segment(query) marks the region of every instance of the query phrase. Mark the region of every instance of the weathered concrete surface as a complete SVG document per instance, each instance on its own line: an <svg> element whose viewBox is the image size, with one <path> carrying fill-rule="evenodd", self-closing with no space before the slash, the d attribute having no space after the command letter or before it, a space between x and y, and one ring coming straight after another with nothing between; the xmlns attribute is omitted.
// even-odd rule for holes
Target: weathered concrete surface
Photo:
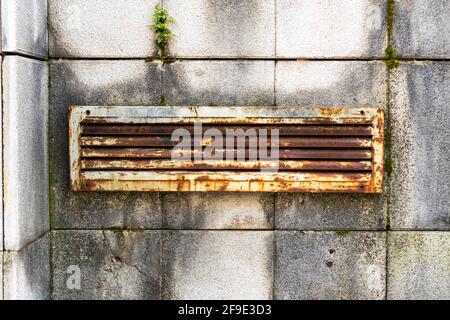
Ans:
<svg viewBox="0 0 450 320"><path fill-rule="evenodd" d="M276 65L276 104L280 106L316 106L357 107L361 106L382 107L386 106L386 66L381 62L343 61L279 61ZM385 229L386 219L386 198L382 196L335 195L293 194L281 194L276 196L276 228L297 229L360 229L364 230L377 229Z"/></svg>
<svg viewBox="0 0 450 320"><path fill-rule="evenodd" d="M274 199L273 194L262 194L236 193L226 194L208 193L204 194L194 193L165 193L163 197L163 227L170 229L273 229L274 207L273 203Z"/></svg>
<svg viewBox="0 0 450 320"><path fill-rule="evenodd" d="M176 35L169 45L169 54L205 60L168 62L165 66L138 60L104 61L53 61L51 65L50 172L53 227L78 230L54 232L54 299L96 299L137 298L164 299L252 298L271 299L273 290L277 299L383 299L387 293L389 298L441 298L448 294L449 238L445 232L393 232L390 239L388 293L386 287L386 230L389 214L392 229L450 230L449 108L449 82L448 63L404 63L391 74L391 105L394 171L390 181L391 201L387 210L387 195L274 194L71 193L68 189L67 131L67 105L72 104L111 105L275 105L356 107L361 106L384 107L387 103L387 70L383 61L363 61L368 57L383 57L386 44L385 0L301 0L238 1L234 0L162 0L176 21L170 25ZM157 54L152 33L148 28L155 1L131 0L50 0L51 52L54 57L89 58L145 58ZM448 4L444 1L396 0L394 44L399 55L426 58L448 58ZM69 265L81 267L81 290L70 290L67 285ZM276 56L289 58L362 59L357 61L304 61L244 60L240 58L272 58ZM182 229L162 231L90 231L77 229L102 229L107 228L154 229ZM219 61L215 57L237 59ZM293 230L318 230L304 233Z"/></svg>
<svg viewBox="0 0 450 320"><path fill-rule="evenodd" d="M275 53L275 0L192 0L188 1L182 0L163 0L163 3L175 21L168 26L176 33L169 46L169 54L173 56L194 57L273 57Z"/></svg>
<svg viewBox="0 0 450 320"><path fill-rule="evenodd" d="M49 229L48 216L48 141L47 137L48 125L48 68L46 63L31 59L15 56L6 56L3 62L3 122L4 188L4 245L7 250L18 250L45 233Z"/></svg>
<svg viewBox="0 0 450 320"><path fill-rule="evenodd" d="M386 234L382 232L310 232L276 231L276 250L274 270L274 294L276 299L381 299L385 298L385 278Z"/></svg>
<svg viewBox="0 0 450 320"><path fill-rule="evenodd" d="M49 299L51 294L50 289L49 238L49 232L47 234L18 251L12 251L4 252L4 300L40 300Z"/></svg>
<svg viewBox="0 0 450 320"><path fill-rule="evenodd" d="M277 0L277 22L276 51L278 57L312 57L317 58L380 57L384 56L384 50L386 46L385 1L375 0L352 0L346 1L324 0Z"/></svg>
<svg viewBox="0 0 450 320"><path fill-rule="evenodd" d="M143 57L156 56L157 52L154 39L154 34L149 27L153 23L151 15L158 0L49 0L49 33L50 57L95 57L99 58L110 57Z"/></svg>
<svg viewBox="0 0 450 320"><path fill-rule="evenodd" d="M363 105L368 106L382 107L386 105L386 68L383 62L343 61L279 61L276 65L276 105L321 106L358 107Z"/></svg>
<svg viewBox="0 0 450 320"><path fill-rule="evenodd" d="M388 263L388 299L414 299L421 300L426 299L435 300L439 299L446 300L450 299L450 232L389 232L388 248L389 252Z"/></svg>
<svg viewBox="0 0 450 320"><path fill-rule="evenodd" d="M53 267L53 299L160 299L160 261L161 231L153 231L132 232L127 231L54 231L52 241L53 255L52 259ZM80 271L80 290L76 287L73 276L76 268Z"/></svg>
<svg viewBox="0 0 450 320"><path fill-rule="evenodd" d="M166 105L273 105L274 101L274 69L275 65L274 61L179 61L165 66L163 77L163 91Z"/></svg>
<svg viewBox="0 0 450 320"><path fill-rule="evenodd" d="M50 70L50 161L51 205L54 228L146 228L159 228L161 224L161 205L159 193L75 193L69 191L68 135L67 120L68 106L73 104L84 105L153 105L158 104L160 95L160 67L158 63L150 63L134 61L55 61L51 63Z"/></svg>
<svg viewBox="0 0 450 320"><path fill-rule="evenodd" d="M392 153L394 169L391 183L392 195L392 229L431 229L450 230L450 110L449 106L450 100L450 63L444 62L417 62L415 63L402 63L399 69L395 70L391 77L392 97L391 115L392 139Z"/></svg>
<svg viewBox="0 0 450 320"><path fill-rule="evenodd" d="M173 231L165 231L163 241L163 299L174 299L272 299L272 282L273 232L269 231Z"/></svg>
<svg viewBox="0 0 450 320"><path fill-rule="evenodd" d="M3 246L0 251L0 290L0 301L3 300L3 282L3 254L4 256L3 250Z"/></svg>
<svg viewBox="0 0 450 320"><path fill-rule="evenodd" d="M1 0L2 48L3 52L24 54L42 58L46 58L48 54L47 19L47 0Z"/></svg>
<svg viewBox="0 0 450 320"><path fill-rule="evenodd" d="M420 0L397 0L395 4L394 33L394 42L396 51L399 56L408 57L433 58L450 58L450 3L446 0L430 0L426 1Z"/></svg>
<svg viewBox="0 0 450 320"><path fill-rule="evenodd" d="M318 230L381 230L386 229L386 221L387 213L386 196L374 195L353 195L331 194L304 194L288 193L286 194L277 194L275 207L276 213L276 229Z"/></svg>
<svg viewBox="0 0 450 320"><path fill-rule="evenodd" d="M3 187L1 187L0 190L0 197L2 200L2 204L0 208L0 257L2 257L2 252L4 248L3 240L4 236L3 229L4 231L3 222L4 218L3 211ZM4 57L0 56L0 78L2 82L2 85L0 85L0 100L3 104L3 75L2 71L3 65L3 58ZM0 141L2 141L1 151L3 155L3 111L0 114L0 123L2 124L2 128L0 131ZM0 185L3 186L3 156L2 156L0 160L0 165L2 169L1 171L0 169ZM0 268L0 276L2 273L2 268ZM0 300L2 300L2 297L0 297ZM0 29L1 27L1 22L0 24ZM3 109L3 105L2 106L2 111ZM1 284L4 282L0 282Z"/></svg>

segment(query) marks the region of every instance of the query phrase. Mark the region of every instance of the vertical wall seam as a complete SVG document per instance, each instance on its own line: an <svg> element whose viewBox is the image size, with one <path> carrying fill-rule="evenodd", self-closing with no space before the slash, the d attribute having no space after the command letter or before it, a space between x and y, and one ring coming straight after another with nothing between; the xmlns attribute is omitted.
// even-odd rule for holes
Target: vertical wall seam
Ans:
<svg viewBox="0 0 450 320"><path fill-rule="evenodd" d="M47 44L47 101L47 153L48 195L48 235L49 239L48 243L49 271L49 300L53 300L53 287L54 289L53 280L53 234L52 229L53 225L52 210L51 200L52 196L51 187L51 177L50 154L50 97L51 87L50 56L50 35L49 31L50 21L49 17L50 7L48 0L46 2L46 16L47 24L46 22Z"/></svg>
<svg viewBox="0 0 450 320"><path fill-rule="evenodd" d="M277 261L276 238L276 218L277 214L276 201L277 194L275 192L273 195L273 224L272 239L273 243L272 262L272 295L271 299L274 300L276 295L275 288L276 266ZM278 61L276 60L277 54L277 0L274 0L274 59L275 57L274 64L274 73L273 92L274 96L273 101L275 108L277 105L277 65Z"/></svg>
<svg viewBox="0 0 450 320"><path fill-rule="evenodd" d="M277 57L277 0L274 0L274 26L274 52L274 84L273 82L274 87L273 89L274 93L274 97L273 102L274 102L274 106L277 106L277 91L276 89L277 79L276 75L277 65L278 60L276 59Z"/></svg>
<svg viewBox="0 0 450 320"><path fill-rule="evenodd" d="M275 282L276 272L277 256L277 252L276 233L277 233L275 229L272 231L273 250L272 257L272 300L275 300L276 293L275 290ZM275 224L274 227L275 228Z"/></svg>
<svg viewBox="0 0 450 320"><path fill-rule="evenodd" d="M1 155L1 172L2 180L1 178L2 198L2 218L1 216L2 222L2 248L1 246L2 254L2 261L1 280L2 300L5 296L4 284L5 262L4 252L5 238L5 231L4 208L4 154L3 131L3 122L4 118L3 109L3 95L4 91L3 82L3 56L1 59L0 71L1 69L0 75L1 97L0 101L1 107L1 148L2 146ZM0 32L2 28L1 23L1 17L0 20ZM1 9L0 14L1 16ZM1 52L1 47L0 50Z"/></svg>
<svg viewBox="0 0 450 320"><path fill-rule="evenodd" d="M164 298L164 289L165 284L164 277L164 256L163 258L164 250L164 230L161 230L160 233L160 243L159 241L160 247L160 256L159 285L160 300L163 300Z"/></svg>
<svg viewBox="0 0 450 320"><path fill-rule="evenodd" d="M159 279L159 286L160 300L163 300L165 295L164 290L165 283L164 274L164 234L165 212L165 208L164 203L165 199L164 195L160 192L161 202L161 218L160 245L160 256ZM160 63L161 70L160 68L160 103L165 105L164 86L164 77L165 65L162 60ZM159 0L159 4L164 7L164 0Z"/></svg>
<svg viewBox="0 0 450 320"><path fill-rule="evenodd" d="M390 175L386 175L385 179L387 179L386 184L386 192L387 196L386 203L386 226L385 224L386 232L386 246L385 269L385 300L387 300L388 294L388 281L389 271L388 267L389 257L389 232L391 224L391 205L392 207L391 198L392 189L391 186ZM386 111L387 117L386 126L389 131L390 136L391 134L391 120L390 103L391 105L390 97L391 93L390 82L390 71L387 67L387 100L386 107L387 107ZM387 156L389 160L391 167L392 165L391 154L391 150L388 150L389 154Z"/></svg>
<svg viewBox="0 0 450 320"><path fill-rule="evenodd" d="M395 4L395 0L386 0L386 23L387 45L386 52L387 54L390 48L394 55L389 59L394 59L393 63L386 62L386 125L389 135L389 150L386 150L386 159L389 163L389 168L390 172L386 175L386 188L387 200L386 207L387 205L386 216L386 237L385 241L386 245L385 268L385 300L388 300L389 274L389 235L392 221L391 220L392 195L391 176L393 168L392 157L392 145L391 98L391 70L397 66L395 63L395 51L393 38L394 34Z"/></svg>

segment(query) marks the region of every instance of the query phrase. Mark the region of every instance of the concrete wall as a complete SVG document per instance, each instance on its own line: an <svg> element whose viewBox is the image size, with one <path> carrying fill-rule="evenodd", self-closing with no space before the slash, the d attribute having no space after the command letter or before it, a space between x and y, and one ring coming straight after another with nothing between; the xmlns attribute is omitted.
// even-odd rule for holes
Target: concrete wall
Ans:
<svg viewBox="0 0 450 320"><path fill-rule="evenodd" d="M50 259L52 299L118 299L248 298L265 299L351 299L450 298L450 143L450 64L449 2L444 0L394 0L395 12L390 16L386 0L161 0L176 21L170 25L176 35L169 46L170 63L161 64L149 26L152 22L150 15L158 0L48 0L49 52L49 157ZM384 107L387 115L387 161L394 169L385 176L385 192L381 195L288 194L107 193L74 193L69 191L67 120L67 108L70 104L93 105L222 105L309 106L314 105L352 107L361 105ZM44 199L37 193L19 191L24 198L14 206L19 222L22 208L34 208L31 217L42 217ZM16 245L29 242L44 232L42 219L35 223L20 223L27 231L5 239ZM389 71L384 60L389 41L399 54L400 67ZM34 103L27 109L28 97L14 105L26 111L45 112L45 104ZM28 126L46 128L40 112ZM18 171L38 167L29 156ZM33 258L46 255L31 245L28 251ZM32 151L45 162L44 147ZM17 54L29 56L30 47L25 45ZM37 128L32 145L41 145ZM9 147L13 158L23 149ZM7 119L14 122L19 111L15 110ZM19 71L23 59L16 57L14 61ZM43 168L33 173L39 176L47 174ZM19 138L26 133L19 129L14 135ZM40 273L31 268L27 273L33 276ZM46 190L42 179L43 184L32 190ZM23 260L23 269L32 265ZM25 79L15 84L21 87Z"/></svg>
<svg viewBox="0 0 450 320"><path fill-rule="evenodd" d="M3 299L45 299L50 298L49 219L48 200L48 77L47 4L46 0L1 0L2 66L2 176L3 180L2 199L2 291Z"/></svg>

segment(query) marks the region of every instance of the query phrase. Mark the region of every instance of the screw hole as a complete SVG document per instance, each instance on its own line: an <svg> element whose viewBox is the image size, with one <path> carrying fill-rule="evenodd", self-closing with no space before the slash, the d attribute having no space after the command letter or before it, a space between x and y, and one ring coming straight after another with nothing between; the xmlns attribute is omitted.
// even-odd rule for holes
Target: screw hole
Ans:
<svg viewBox="0 0 450 320"><path fill-rule="evenodd" d="M88 116L92 113L91 112L90 110L87 110L86 113Z"/></svg>
<svg viewBox="0 0 450 320"><path fill-rule="evenodd" d="M360 112L361 115L365 115L365 112L363 111Z"/></svg>

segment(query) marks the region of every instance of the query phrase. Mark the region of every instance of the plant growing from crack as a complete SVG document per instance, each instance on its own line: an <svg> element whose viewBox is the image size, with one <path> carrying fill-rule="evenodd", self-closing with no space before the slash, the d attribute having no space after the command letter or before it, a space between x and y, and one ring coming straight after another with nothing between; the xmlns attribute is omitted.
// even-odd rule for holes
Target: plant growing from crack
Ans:
<svg viewBox="0 0 450 320"><path fill-rule="evenodd" d="M157 4L152 15L155 23L150 26L155 31L156 35L156 40L155 40L160 52L160 58L163 63L166 56L167 50L167 46L170 39L174 36L173 32L169 29L168 24L174 20L171 16L170 18L168 11L163 7L159 4Z"/></svg>

